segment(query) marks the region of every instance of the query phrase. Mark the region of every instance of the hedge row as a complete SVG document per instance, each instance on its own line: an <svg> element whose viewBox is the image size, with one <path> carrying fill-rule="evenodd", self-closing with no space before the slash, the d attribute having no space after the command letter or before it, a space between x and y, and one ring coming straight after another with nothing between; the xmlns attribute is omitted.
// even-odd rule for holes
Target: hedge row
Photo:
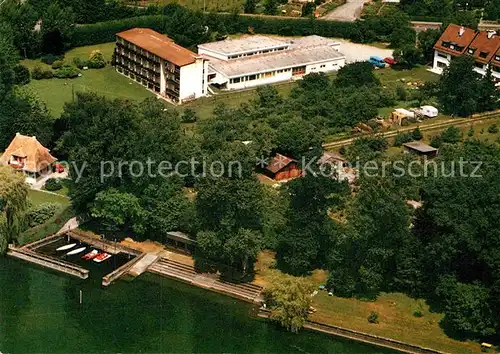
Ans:
<svg viewBox="0 0 500 354"><path fill-rule="evenodd" d="M253 33L272 34L287 36L304 36L313 34L328 37L351 38L357 27L356 23L332 21L321 21L309 19L272 18L259 16L237 16L229 14L210 14L205 17L205 24L209 27L219 27L223 24L229 34L248 32L249 28L253 28ZM71 37L71 46L75 47L91 45L115 41L115 33L135 27L146 27L151 28L161 33L165 33L167 27L168 16L154 15L152 16L144 16L86 25L81 25L76 27ZM168 35L175 35L171 33L166 33Z"/></svg>
<svg viewBox="0 0 500 354"><path fill-rule="evenodd" d="M77 47L98 44L115 41L115 33L136 27L146 27L151 28L159 32L163 33L165 17L161 15L154 15L152 16L147 16L135 17L126 19L103 22L85 25L80 25L75 27L70 40L71 47Z"/></svg>

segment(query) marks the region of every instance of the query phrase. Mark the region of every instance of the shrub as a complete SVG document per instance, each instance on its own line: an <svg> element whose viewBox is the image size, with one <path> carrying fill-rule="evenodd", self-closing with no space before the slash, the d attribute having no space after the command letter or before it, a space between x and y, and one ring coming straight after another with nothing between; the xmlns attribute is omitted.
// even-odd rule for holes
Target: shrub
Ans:
<svg viewBox="0 0 500 354"><path fill-rule="evenodd" d="M433 147L438 148L440 148L443 143L442 137L439 135L435 136L433 136L430 141L430 145Z"/></svg>
<svg viewBox="0 0 500 354"><path fill-rule="evenodd" d="M461 133L460 129L454 126L450 126L450 127L443 131L441 135L442 141L445 143L449 143L453 144L459 142L461 139Z"/></svg>
<svg viewBox="0 0 500 354"><path fill-rule="evenodd" d="M183 113L182 118L182 122L185 123L193 123L197 121L197 119L196 112L193 110L189 108L186 108Z"/></svg>
<svg viewBox="0 0 500 354"><path fill-rule="evenodd" d="M498 128L497 124L493 124L488 127L488 132L492 134L497 134L499 132L499 128Z"/></svg>
<svg viewBox="0 0 500 354"><path fill-rule="evenodd" d="M29 83L31 79L30 78L30 73L28 68L22 65L18 64L13 68L14 72L14 83L18 85L24 85Z"/></svg>
<svg viewBox="0 0 500 354"><path fill-rule="evenodd" d="M406 101L408 97L408 94L406 88L402 86L398 86L396 89L396 96L399 101Z"/></svg>
<svg viewBox="0 0 500 354"><path fill-rule="evenodd" d="M61 208L61 203L44 203L32 208L27 211L26 216L27 223L29 227L34 227L42 224L53 216L55 215L56 211Z"/></svg>
<svg viewBox="0 0 500 354"><path fill-rule="evenodd" d="M57 60L53 62L51 66L52 68L52 69L56 70L61 68L63 66L64 62L61 60Z"/></svg>
<svg viewBox="0 0 500 354"><path fill-rule="evenodd" d="M420 311L415 311L413 314L414 317L423 317L423 313Z"/></svg>
<svg viewBox="0 0 500 354"><path fill-rule="evenodd" d="M41 60L42 62L48 65L52 65L55 61L60 61L64 59L64 57L51 54L48 54L43 56L42 55Z"/></svg>
<svg viewBox="0 0 500 354"><path fill-rule="evenodd" d="M33 79L38 80L42 79L43 77L43 69L38 65L34 67L32 71L32 75Z"/></svg>
<svg viewBox="0 0 500 354"><path fill-rule="evenodd" d="M475 132L474 127L473 129L472 125L467 134L469 137L473 137Z"/></svg>
<svg viewBox="0 0 500 354"><path fill-rule="evenodd" d="M56 191L62 189L62 187L63 187L61 182L59 179L51 178L52 179L48 179L45 184L45 190L50 191Z"/></svg>
<svg viewBox="0 0 500 354"><path fill-rule="evenodd" d="M48 69L49 70L43 70L40 66L36 65L32 71L32 78L36 80L47 79L49 79L53 77L53 75L52 70Z"/></svg>
<svg viewBox="0 0 500 354"><path fill-rule="evenodd" d="M368 317L368 319L367 317L369 323L373 323L375 324L379 323L378 319L379 315L377 312L372 311L370 315Z"/></svg>
<svg viewBox="0 0 500 354"><path fill-rule="evenodd" d="M102 53L99 50L95 50L90 54L88 62L88 67L96 69L100 68L104 68L106 64Z"/></svg>
<svg viewBox="0 0 500 354"><path fill-rule="evenodd" d="M413 139L416 140L421 140L423 139L423 135L419 127L416 127L411 134Z"/></svg>
<svg viewBox="0 0 500 354"><path fill-rule="evenodd" d="M79 69L83 69L84 67L88 67L88 61L81 59L82 58L75 57L73 60L73 65Z"/></svg>
<svg viewBox="0 0 500 354"><path fill-rule="evenodd" d="M43 72L42 78L45 79L52 79L54 76L54 74L52 70L49 69L44 71Z"/></svg>
<svg viewBox="0 0 500 354"><path fill-rule="evenodd" d="M80 72L78 69L68 64L64 64L61 68L56 71L55 70L54 76L57 78L74 78L79 76Z"/></svg>
<svg viewBox="0 0 500 354"><path fill-rule="evenodd" d="M412 134L413 133L398 133L396 137L395 136L394 145L395 147L399 147L403 145L405 143L407 143L413 140L414 140Z"/></svg>

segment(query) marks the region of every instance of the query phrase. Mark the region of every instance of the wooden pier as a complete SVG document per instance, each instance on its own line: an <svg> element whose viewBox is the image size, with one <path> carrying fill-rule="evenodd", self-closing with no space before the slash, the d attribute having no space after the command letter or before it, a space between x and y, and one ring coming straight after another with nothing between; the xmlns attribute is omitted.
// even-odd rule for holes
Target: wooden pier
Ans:
<svg viewBox="0 0 500 354"><path fill-rule="evenodd" d="M17 248L9 244L7 255L16 258L54 270L60 272L83 279L87 279L89 275L89 271L85 269L68 262L64 261L45 255L40 254L25 248Z"/></svg>
<svg viewBox="0 0 500 354"><path fill-rule="evenodd" d="M64 237L61 235L54 234L54 235L49 236L37 241L25 245L21 248L24 249L34 250L36 249L50 244L56 242Z"/></svg>
<svg viewBox="0 0 500 354"><path fill-rule="evenodd" d="M197 273L193 266L185 264L165 258L161 258L148 269L150 272L178 280L203 288L240 299L241 300L253 303L257 303L261 300L260 295L262 291L262 287L251 283L232 283L224 281L217 275L212 276L199 273Z"/></svg>
<svg viewBox="0 0 500 354"><path fill-rule="evenodd" d="M72 238L81 242L102 250L108 253L113 254L123 253L132 255L137 256L141 255L142 252L129 247L124 246L118 243L109 241L108 240L91 237L77 232L76 230L65 233Z"/></svg>

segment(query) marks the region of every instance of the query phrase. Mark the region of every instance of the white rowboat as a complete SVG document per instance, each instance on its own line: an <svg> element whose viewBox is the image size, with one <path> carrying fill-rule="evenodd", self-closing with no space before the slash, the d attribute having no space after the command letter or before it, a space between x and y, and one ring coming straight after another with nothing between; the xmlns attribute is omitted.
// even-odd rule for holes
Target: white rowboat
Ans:
<svg viewBox="0 0 500 354"><path fill-rule="evenodd" d="M76 243L71 243L73 244L68 244L60 247L55 250L57 251L62 251L70 249L76 246Z"/></svg>
<svg viewBox="0 0 500 354"><path fill-rule="evenodd" d="M67 253L66 255L74 255L82 252L87 248L85 247L82 247L78 248Z"/></svg>

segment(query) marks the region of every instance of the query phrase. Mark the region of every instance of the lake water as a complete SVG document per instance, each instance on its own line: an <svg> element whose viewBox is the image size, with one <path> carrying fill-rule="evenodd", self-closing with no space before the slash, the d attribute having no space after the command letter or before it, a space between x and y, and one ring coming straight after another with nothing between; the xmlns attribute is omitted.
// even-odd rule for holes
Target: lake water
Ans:
<svg viewBox="0 0 500 354"><path fill-rule="evenodd" d="M0 258L0 351L4 353L58 353L90 352L94 353L113 352L153 353L164 352L236 352L323 353L387 353L391 352L352 342L341 340L317 333L303 331L297 335L283 331L270 323L249 317L251 306L228 297L148 274L130 282L124 281L116 282L106 289L100 288L100 280L81 280L68 277L9 258ZM83 303L80 305L80 289L83 295Z"/></svg>

